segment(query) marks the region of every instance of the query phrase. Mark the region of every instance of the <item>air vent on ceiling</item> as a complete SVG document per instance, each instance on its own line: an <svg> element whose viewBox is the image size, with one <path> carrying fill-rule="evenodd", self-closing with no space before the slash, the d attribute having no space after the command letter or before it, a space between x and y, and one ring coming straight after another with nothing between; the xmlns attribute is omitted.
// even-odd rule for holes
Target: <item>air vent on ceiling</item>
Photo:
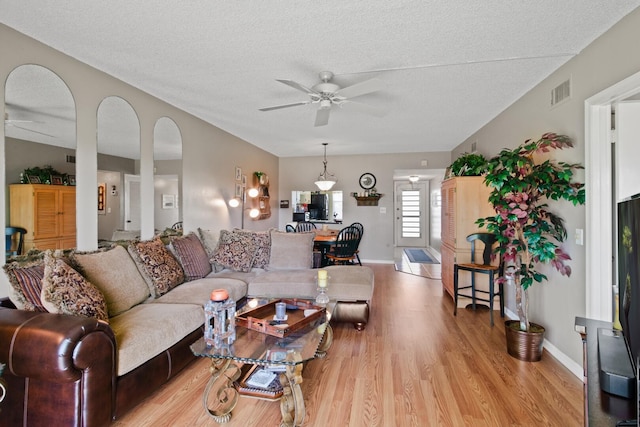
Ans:
<svg viewBox="0 0 640 427"><path fill-rule="evenodd" d="M66 157L66 162L69 163L76 163L76 156L68 155Z"/></svg>
<svg viewBox="0 0 640 427"><path fill-rule="evenodd" d="M556 86L551 92L551 106L554 106L565 100L570 99L571 95L571 79L569 79Z"/></svg>

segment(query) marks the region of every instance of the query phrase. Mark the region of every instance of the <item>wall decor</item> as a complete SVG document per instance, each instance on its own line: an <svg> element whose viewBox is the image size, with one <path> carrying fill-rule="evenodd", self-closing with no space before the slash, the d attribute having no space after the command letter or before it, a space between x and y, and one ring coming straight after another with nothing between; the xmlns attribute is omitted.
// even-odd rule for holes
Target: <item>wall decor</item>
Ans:
<svg viewBox="0 0 640 427"><path fill-rule="evenodd" d="M172 209L176 208L176 196L172 194L163 194L162 197L162 209Z"/></svg>
<svg viewBox="0 0 640 427"><path fill-rule="evenodd" d="M267 174L263 172L257 171L253 173L254 184L258 190L258 203L259 215L256 219L261 220L265 219L270 218L271 214L270 204L269 187L269 179Z"/></svg>
<svg viewBox="0 0 640 427"><path fill-rule="evenodd" d="M289 200L280 200L280 208L289 208L290 205Z"/></svg>
<svg viewBox="0 0 640 427"><path fill-rule="evenodd" d="M237 198L241 198L242 196L242 184L240 183L236 183L235 186L235 197Z"/></svg>
<svg viewBox="0 0 640 427"><path fill-rule="evenodd" d="M52 177L51 175L51 184L56 185L63 185L63 180L62 176L57 176L53 175Z"/></svg>
<svg viewBox="0 0 640 427"><path fill-rule="evenodd" d="M107 214L106 213L106 183L102 183L98 184L98 195L97 202L98 214L103 215Z"/></svg>
<svg viewBox="0 0 640 427"><path fill-rule="evenodd" d="M76 184L76 176L74 175L68 175L68 184L72 186L75 186Z"/></svg>
<svg viewBox="0 0 640 427"><path fill-rule="evenodd" d="M383 195L384 194L377 193L368 195L360 196L356 194L358 193L353 193L353 197L355 198L357 202L357 206L378 206L378 202L379 200Z"/></svg>
<svg viewBox="0 0 640 427"><path fill-rule="evenodd" d="M240 181L242 178L242 170L240 167L236 166L235 169L235 179L236 181Z"/></svg>
<svg viewBox="0 0 640 427"><path fill-rule="evenodd" d="M40 177L36 175L29 175L28 178L30 184L40 184L41 182Z"/></svg>
<svg viewBox="0 0 640 427"><path fill-rule="evenodd" d="M359 184L362 188L366 190L374 188L376 184L376 179L374 175L370 173L365 173L360 176L359 180Z"/></svg>
<svg viewBox="0 0 640 427"><path fill-rule="evenodd" d="M34 183L51 184L52 177L58 177L62 178L62 182L63 184L68 175L60 172L48 165L42 167L38 167L26 168L20 175L20 183ZM31 177L36 177L40 180L38 182L34 182Z"/></svg>

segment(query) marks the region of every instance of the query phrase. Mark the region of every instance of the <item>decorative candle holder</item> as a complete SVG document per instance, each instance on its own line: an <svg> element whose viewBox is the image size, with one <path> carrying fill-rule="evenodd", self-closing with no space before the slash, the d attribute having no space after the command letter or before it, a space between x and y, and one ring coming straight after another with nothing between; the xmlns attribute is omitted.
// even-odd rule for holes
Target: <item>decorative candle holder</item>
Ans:
<svg viewBox="0 0 640 427"><path fill-rule="evenodd" d="M316 304L325 304L329 303L330 299L326 293L326 291L328 284L328 275L326 270L318 270L317 289L319 293L316 298Z"/></svg>
<svg viewBox="0 0 640 427"><path fill-rule="evenodd" d="M316 289L320 292L319 293L316 298L316 303L319 304L325 304L329 303L330 299L328 295L326 293L326 287L319 287Z"/></svg>
<svg viewBox="0 0 640 427"><path fill-rule="evenodd" d="M235 324L235 301L229 297L228 292L222 288L211 292L210 300L205 304L205 323L204 338L207 346L212 347L221 348L225 346L230 346L234 342L236 337Z"/></svg>

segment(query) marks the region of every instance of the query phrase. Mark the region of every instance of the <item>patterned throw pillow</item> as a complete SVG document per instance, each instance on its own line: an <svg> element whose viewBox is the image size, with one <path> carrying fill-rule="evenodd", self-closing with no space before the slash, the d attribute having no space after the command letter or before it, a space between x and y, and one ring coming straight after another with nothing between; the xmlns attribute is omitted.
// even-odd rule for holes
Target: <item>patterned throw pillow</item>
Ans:
<svg viewBox="0 0 640 427"><path fill-rule="evenodd" d="M204 247L197 236L193 233L189 233L187 236L179 237L173 239L171 245L183 269L185 276L185 280L189 281L199 279L204 277L211 273L212 268L208 257Z"/></svg>
<svg viewBox="0 0 640 427"><path fill-rule="evenodd" d="M107 306L105 299L99 290L65 262L52 254L51 251L46 251L44 262L44 276L42 282L41 301L48 312L88 317L94 317L99 320L108 321Z"/></svg>
<svg viewBox="0 0 640 427"><path fill-rule="evenodd" d="M215 252L210 261L221 265L232 270L242 272L250 272L256 251L253 236L249 233L236 233L225 230L220 231L220 238Z"/></svg>
<svg viewBox="0 0 640 427"><path fill-rule="evenodd" d="M158 297L166 293L173 288L184 282L184 273L180 265L176 259L169 251L158 237L148 241L133 242L128 246L128 250L143 276L153 296Z"/></svg>
<svg viewBox="0 0 640 427"><path fill-rule="evenodd" d="M271 242L270 233L268 232L257 232L253 234L254 242L256 246L256 253L253 260L253 267L258 268L265 268L268 266L270 257Z"/></svg>
<svg viewBox="0 0 640 427"><path fill-rule="evenodd" d="M198 228L198 233L201 241L209 257L213 256L218 243L220 232L206 229Z"/></svg>
<svg viewBox="0 0 640 427"><path fill-rule="evenodd" d="M271 243L270 231L252 231L241 229L234 229L233 233L247 233L252 236L256 251L252 263L252 268L266 268L269 263Z"/></svg>
<svg viewBox="0 0 640 427"><path fill-rule="evenodd" d="M42 280L44 276L44 264L42 260L32 262L22 265L17 262L12 262L4 265L3 267L11 284L9 297L18 309L29 311L38 311L45 312L47 311L42 304L40 296L42 288Z"/></svg>

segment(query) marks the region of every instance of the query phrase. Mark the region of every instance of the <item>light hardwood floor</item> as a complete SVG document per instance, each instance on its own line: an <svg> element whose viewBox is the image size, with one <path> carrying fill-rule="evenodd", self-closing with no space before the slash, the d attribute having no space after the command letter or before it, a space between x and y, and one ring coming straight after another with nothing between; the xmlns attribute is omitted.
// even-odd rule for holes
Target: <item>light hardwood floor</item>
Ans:
<svg viewBox="0 0 640 427"><path fill-rule="evenodd" d="M582 382L546 352L542 361L535 363L520 362L506 353L503 323L499 321L491 329L487 311L460 310L454 318L452 299L443 293L440 281L395 271L394 265L368 265L374 269L376 280L370 323L364 331L358 332L349 324L334 324L334 341L326 358L309 362L304 369L302 386L307 412L304 426L389 426L559 426L566 427L582 425L583 413ZM115 426L217 426L205 413L200 399L209 376L207 360L198 360L135 409L116 422ZM279 426L280 416L279 403L241 398L227 426Z"/></svg>

